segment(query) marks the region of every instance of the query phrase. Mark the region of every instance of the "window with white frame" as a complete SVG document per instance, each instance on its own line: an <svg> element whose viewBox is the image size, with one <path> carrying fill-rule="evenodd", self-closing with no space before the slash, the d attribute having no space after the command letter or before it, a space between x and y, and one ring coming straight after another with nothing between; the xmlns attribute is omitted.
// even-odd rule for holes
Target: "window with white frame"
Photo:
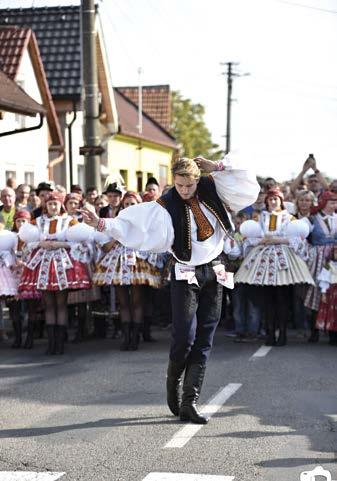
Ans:
<svg viewBox="0 0 337 481"><path fill-rule="evenodd" d="M30 186L34 186L34 172L29 171L24 173L24 183L30 185Z"/></svg>

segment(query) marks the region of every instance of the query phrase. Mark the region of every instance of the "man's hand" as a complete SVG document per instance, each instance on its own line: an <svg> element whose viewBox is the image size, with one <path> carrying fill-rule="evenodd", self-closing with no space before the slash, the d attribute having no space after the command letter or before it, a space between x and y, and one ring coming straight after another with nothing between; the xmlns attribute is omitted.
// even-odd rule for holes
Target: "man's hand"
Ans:
<svg viewBox="0 0 337 481"><path fill-rule="evenodd" d="M205 172L210 173L216 170L216 167L214 162L210 160L206 159L202 157L197 157L193 159L195 161L199 168Z"/></svg>
<svg viewBox="0 0 337 481"><path fill-rule="evenodd" d="M316 169L316 161L314 157L308 157L304 163L303 166L303 171L304 173L308 171L310 168L314 170Z"/></svg>
<svg viewBox="0 0 337 481"><path fill-rule="evenodd" d="M93 212L87 209L79 209L79 212L82 214L83 220L86 224L92 227L97 228L99 220L99 217Z"/></svg>

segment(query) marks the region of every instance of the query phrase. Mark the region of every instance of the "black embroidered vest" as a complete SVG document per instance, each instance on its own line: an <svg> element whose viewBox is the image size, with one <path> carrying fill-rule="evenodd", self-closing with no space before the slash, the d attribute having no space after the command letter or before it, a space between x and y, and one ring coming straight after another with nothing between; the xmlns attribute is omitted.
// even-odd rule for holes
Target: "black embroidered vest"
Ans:
<svg viewBox="0 0 337 481"><path fill-rule="evenodd" d="M187 263L191 258L192 250L190 218L188 205L180 196L174 187L156 201L167 210L171 217L174 230L174 242L172 248L176 258ZM225 232L232 231L232 225L228 214L222 202L217 194L214 182L211 177L201 177L199 181L196 193L199 201L216 217L221 227Z"/></svg>

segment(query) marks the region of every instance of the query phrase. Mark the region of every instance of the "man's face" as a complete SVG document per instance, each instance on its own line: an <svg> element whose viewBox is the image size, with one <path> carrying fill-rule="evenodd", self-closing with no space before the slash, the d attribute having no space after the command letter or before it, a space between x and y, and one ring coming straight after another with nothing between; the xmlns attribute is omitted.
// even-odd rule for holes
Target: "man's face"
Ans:
<svg viewBox="0 0 337 481"><path fill-rule="evenodd" d="M320 192L321 188L321 185L317 177L313 176L314 177L310 177L307 181L308 186L308 190L312 191L312 192L316 193Z"/></svg>
<svg viewBox="0 0 337 481"><path fill-rule="evenodd" d="M183 200L188 200L192 198L195 194L199 180L192 177L182 176L177 174L174 178L174 185L178 193Z"/></svg>
<svg viewBox="0 0 337 481"><path fill-rule="evenodd" d="M1 191L1 201L3 204L5 209L9 209L13 207L15 204L16 197L15 192L13 189L9 188L6 188Z"/></svg>
<svg viewBox="0 0 337 481"><path fill-rule="evenodd" d="M86 199L90 204L94 205L94 202L98 194L97 190L92 190L94 191L89 191L86 195Z"/></svg>
<svg viewBox="0 0 337 481"><path fill-rule="evenodd" d="M16 193L16 198L18 202L23 203L27 203L28 201L29 196L30 192L30 187L25 185L21 185L17 188Z"/></svg>
<svg viewBox="0 0 337 481"><path fill-rule="evenodd" d="M119 207L121 203L122 196L118 193L114 192L109 192L107 193L108 201L109 205L112 207Z"/></svg>
<svg viewBox="0 0 337 481"><path fill-rule="evenodd" d="M44 201L47 195L49 195L50 191L48 190L41 190L38 195L38 196L40 199L42 205L44 205Z"/></svg>

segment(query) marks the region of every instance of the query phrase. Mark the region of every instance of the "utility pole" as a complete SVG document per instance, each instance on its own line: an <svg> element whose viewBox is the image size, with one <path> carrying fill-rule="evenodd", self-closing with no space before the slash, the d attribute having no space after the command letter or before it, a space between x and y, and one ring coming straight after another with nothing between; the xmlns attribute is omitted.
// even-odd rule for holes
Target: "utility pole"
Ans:
<svg viewBox="0 0 337 481"><path fill-rule="evenodd" d="M142 108L143 110L142 101L142 78L141 80L142 69L140 66L138 69L138 76L139 80L138 85L138 131L141 136L142 132L142 128L143 130L142 121Z"/></svg>
<svg viewBox="0 0 337 481"><path fill-rule="evenodd" d="M85 156L85 178L86 186L95 185L100 192L101 186L100 155L103 150L100 144L99 107L99 101L98 80L97 67L96 44L95 11L95 0L81 0L82 29L82 71L84 94L84 147L80 149L80 153Z"/></svg>
<svg viewBox="0 0 337 481"><path fill-rule="evenodd" d="M246 76L250 74L246 73L242 74L233 71L233 67L240 64L237 62L224 62L219 65L227 65L227 71L222 74L227 76L227 113L226 136L226 154L230 153L231 145L231 106L233 101L232 96L233 81L233 77Z"/></svg>

